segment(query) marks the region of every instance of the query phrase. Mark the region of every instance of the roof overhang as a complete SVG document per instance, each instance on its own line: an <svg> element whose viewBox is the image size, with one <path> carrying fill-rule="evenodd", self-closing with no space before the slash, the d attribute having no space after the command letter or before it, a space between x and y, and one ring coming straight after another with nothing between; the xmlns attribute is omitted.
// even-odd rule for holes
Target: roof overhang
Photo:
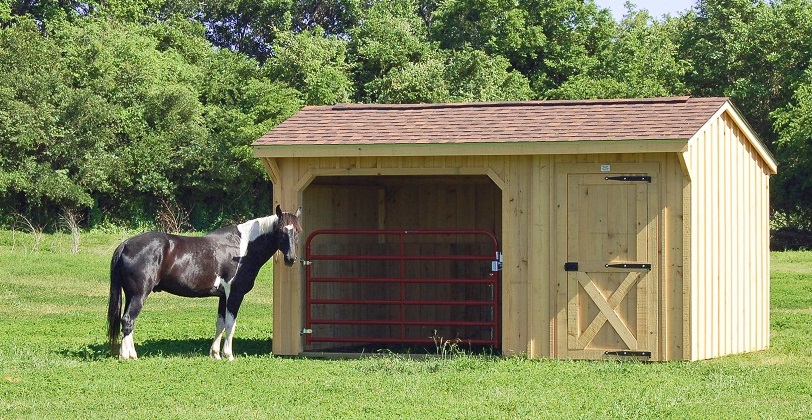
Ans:
<svg viewBox="0 0 812 420"><path fill-rule="evenodd" d="M657 153L680 152L687 146L688 138L665 140L661 139L651 140L598 140L547 142L510 142L488 143L477 142L461 143L424 143L348 144L266 145L253 145L253 156L260 158L292 158L343 157L381 157L404 156L475 156L528 155L583 154L625 153Z"/></svg>

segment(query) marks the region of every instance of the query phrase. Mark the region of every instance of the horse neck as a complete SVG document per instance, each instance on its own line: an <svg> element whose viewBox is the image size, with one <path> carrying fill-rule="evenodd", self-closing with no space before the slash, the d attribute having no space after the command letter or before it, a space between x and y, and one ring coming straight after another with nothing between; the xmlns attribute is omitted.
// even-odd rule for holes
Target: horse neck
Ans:
<svg viewBox="0 0 812 420"><path fill-rule="evenodd" d="M257 238L251 245L249 249L249 256L252 256L258 260L263 264L269 260L279 249L280 238L281 233L278 229L264 234Z"/></svg>

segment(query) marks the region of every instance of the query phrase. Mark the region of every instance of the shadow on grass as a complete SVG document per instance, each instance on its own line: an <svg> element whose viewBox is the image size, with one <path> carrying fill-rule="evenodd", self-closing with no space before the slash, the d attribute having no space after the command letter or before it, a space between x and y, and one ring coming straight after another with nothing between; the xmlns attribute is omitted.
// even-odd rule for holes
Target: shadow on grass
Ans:
<svg viewBox="0 0 812 420"><path fill-rule="evenodd" d="M208 338L199 338L197 339L171 339L149 340L139 343L135 343L139 358L170 357L184 357L191 358L204 357L208 358L212 340ZM272 354L272 339L241 339L236 336L233 340L234 356L256 356ZM89 344L81 349L65 349L59 352L66 358L85 360L104 360L112 357L109 344Z"/></svg>

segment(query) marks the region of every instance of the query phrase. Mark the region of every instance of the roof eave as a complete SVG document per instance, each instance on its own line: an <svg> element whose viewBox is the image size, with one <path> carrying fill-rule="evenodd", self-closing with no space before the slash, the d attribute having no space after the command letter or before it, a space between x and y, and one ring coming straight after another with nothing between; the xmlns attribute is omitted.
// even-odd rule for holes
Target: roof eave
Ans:
<svg viewBox="0 0 812 420"><path fill-rule="evenodd" d="M260 158L274 158L363 157L424 156L539 155L564 154L640 153L657 153L680 152L687 144L688 138L677 139L621 140L569 140L565 141L476 143L396 143L374 144L325 144L279 145L257 144L253 145L253 156Z"/></svg>

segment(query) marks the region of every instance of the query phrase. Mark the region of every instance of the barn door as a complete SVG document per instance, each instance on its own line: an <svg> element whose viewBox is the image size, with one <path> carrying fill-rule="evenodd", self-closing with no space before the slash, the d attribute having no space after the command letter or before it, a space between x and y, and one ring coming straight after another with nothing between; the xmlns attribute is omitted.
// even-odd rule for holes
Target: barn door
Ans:
<svg viewBox="0 0 812 420"><path fill-rule="evenodd" d="M658 211L656 197L656 175L648 171L613 173L566 173L559 176L558 187L559 199L558 214L560 252L563 257L557 294L559 315L557 343L559 358L594 359L612 355L636 355L656 358L657 336L657 241Z"/></svg>

